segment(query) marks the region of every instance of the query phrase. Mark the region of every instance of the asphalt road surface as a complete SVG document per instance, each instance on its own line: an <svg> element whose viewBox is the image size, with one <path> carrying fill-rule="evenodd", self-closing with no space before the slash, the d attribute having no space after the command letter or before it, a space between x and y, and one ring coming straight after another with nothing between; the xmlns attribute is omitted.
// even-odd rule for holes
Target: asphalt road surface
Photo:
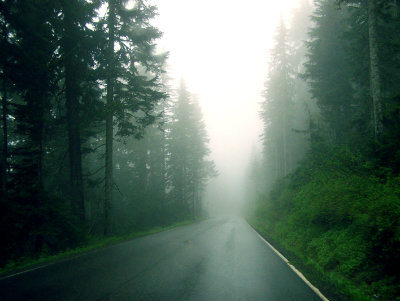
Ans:
<svg viewBox="0 0 400 301"><path fill-rule="evenodd" d="M0 300L175 300L321 300L256 233L242 218L227 218L212 219L152 235L136 239L47 266L6 278L0 279Z"/></svg>

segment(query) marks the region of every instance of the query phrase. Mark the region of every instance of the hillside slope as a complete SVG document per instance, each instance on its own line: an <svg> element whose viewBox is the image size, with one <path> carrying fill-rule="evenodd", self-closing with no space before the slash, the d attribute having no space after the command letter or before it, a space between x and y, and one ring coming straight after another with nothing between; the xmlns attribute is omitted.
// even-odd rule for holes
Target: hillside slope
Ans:
<svg viewBox="0 0 400 301"><path fill-rule="evenodd" d="M295 172L276 183L269 194L260 198L254 215L250 220L253 226L264 235L300 260L301 265L316 272L327 282L340 298L359 300L400 300L399 274L396 269L400 262L399 250L400 246L400 178L384 175L384 171L371 167L371 163L346 149L334 149L336 150L312 152Z"/></svg>

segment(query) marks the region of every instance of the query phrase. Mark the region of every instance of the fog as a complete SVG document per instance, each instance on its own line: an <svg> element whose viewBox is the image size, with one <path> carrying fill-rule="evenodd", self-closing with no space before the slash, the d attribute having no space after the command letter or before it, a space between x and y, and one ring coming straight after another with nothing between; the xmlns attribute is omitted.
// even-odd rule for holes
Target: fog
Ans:
<svg viewBox="0 0 400 301"><path fill-rule="evenodd" d="M260 150L259 137L262 131L262 125L258 116L260 111L259 104L262 100L261 96L268 71L268 53L273 45L273 39L280 16L283 15L288 21L292 9L297 6L297 0L272 1L254 0L245 1L211 0L200 1L190 0L152 0L158 8L159 15L155 23L164 34L159 42L160 48L169 52L168 69L169 75L177 82L181 77L185 79L190 92L198 95L210 140L211 157L214 161L220 175L210 181L203 198L204 204L211 215L222 213L240 213L244 206L247 171L251 152Z"/></svg>

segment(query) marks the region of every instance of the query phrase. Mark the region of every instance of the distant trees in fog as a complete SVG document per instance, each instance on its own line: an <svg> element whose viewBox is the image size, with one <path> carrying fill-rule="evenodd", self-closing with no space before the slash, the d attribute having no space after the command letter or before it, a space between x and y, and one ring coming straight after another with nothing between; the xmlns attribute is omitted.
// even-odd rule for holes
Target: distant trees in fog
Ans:
<svg viewBox="0 0 400 301"><path fill-rule="evenodd" d="M265 167L266 181L270 183L285 176L297 166L297 162L301 159L308 147L307 136L310 115L309 110L313 105L308 92L300 76L303 71L305 48L303 41L306 37L308 21L308 16L312 8L307 1L302 1L300 7L296 12L294 19L295 23L289 30L281 17L275 36L275 46L271 49L268 77L265 83L265 88L263 92L264 100L260 114L264 127L262 138L264 159L259 163Z"/></svg>

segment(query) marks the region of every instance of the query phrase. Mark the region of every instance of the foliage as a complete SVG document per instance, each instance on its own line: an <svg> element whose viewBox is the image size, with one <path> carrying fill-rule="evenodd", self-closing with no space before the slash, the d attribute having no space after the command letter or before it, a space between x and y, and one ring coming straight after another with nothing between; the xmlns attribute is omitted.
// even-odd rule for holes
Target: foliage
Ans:
<svg viewBox="0 0 400 301"><path fill-rule="evenodd" d="M167 168L167 176L170 198L177 209L176 216L186 216L191 215L194 217L201 215L201 196L208 179L216 175L215 167L213 162L206 159L209 153L208 144L208 139L201 113L200 107L194 96L190 95L183 80L178 91L178 96L176 101L172 107L172 117L169 126L169 132L167 146L168 155Z"/></svg>
<svg viewBox="0 0 400 301"><path fill-rule="evenodd" d="M398 34L400 22L398 16L399 4L393 1L353 1L317 0L310 18L312 22L305 44L307 50L300 73L309 89L309 96L316 103L307 102L308 122L305 129L295 132L307 134L309 149L293 171L277 177L273 175L270 158L274 156L274 140L264 138L264 159L259 161L264 167L253 168L255 175L260 168L266 173L255 179L256 187L264 186L264 190L258 194L253 223L265 235L298 258L299 265L316 271L324 281L331 284L334 298L360 300L397 300L400 295L399 277L394 268L400 264L398 252L400 245L400 201L399 154L400 142L398 85L394 84L399 75ZM275 128L282 129L282 124L272 118L263 120L268 133L276 133ZM267 83L274 88L288 86L287 78ZM293 51L288 58L292 63L301 61L301 51ZM279 116L274 107L266 107L264 116ZM300 84L294 84L293 95L304 95ZM304 26L305 20L299 15L295 15L294 22L302 20ZM279 57L271 65L280 65ZM299 120L303 114L299 112L294 114ZM302 44L295 40L290 44L297 45ZM275 73L271 69L269 77L273 77ZM295 29L301 28L296 24L292 24ZM286 109L294 109L293 104ZM299 78L295 73L295 82Z"/></svg>
<svg viewBox="0 0 400 301"><path fill-rule="evenodd" d="M293 72L289 60L290 47L287 40L287 30L282 18L277 31L276 40L276 44L272 50L272 55L268 79L265 84L265 100L262 104L262 112L260 114L264 124L263 139L263 150L266 155L266 160L273 178L276 179L285 175L294 167L291 161L291 150L289 144L293 135L291 131L293 126L290 118L293 112Z"/></svg>
<svg viewBox="0 0 400 301"><path fill-rule="evenodd" d="M167 55L157 50L157 41L163 34L152 24L158 9L144 0L92 0L41 0L25 1L6 0L0 2L0 109L1 113L0 134L1 149L0 154L0 242L3 247L0 252L0 267L20 258L52 254L83 244L93 235L124 235L157 226L164 226L189 218L189 214L178 214L177 202L171 192L172 186L168 179L174 173L167 148L173 138L169 135L173 121L170 112L167 84L164 68ZM208 152L206 134L199 106L192 104L189 124L175 126L175 130L191 128L185 144L193 146L192 161L198 164L197 171L190 176L191 185L197 184L196 201L201 205L201 189L210 173L212 164L204 159Z"/></svg>
<svg viewBox="0 0 400 301"><path fill-rule="evenodd" d="M255 217L263 232L301 258L305 262L313 262L315 268L329 278L328 275L338 275L348 286L343 286L337 282L335 289L348 296L355 296L354 288L360 287L365 298L388 300L395 298L400 292L398 273L394 268L400 264L398 251L400 244L400 178L392 177L382 180L375 176L368 163L360 154L354 154L347 149L337 148L321 155L321 153L311 154L294 173L283 179L277 184L267 198L260 201L258 210Z"/></svg>

